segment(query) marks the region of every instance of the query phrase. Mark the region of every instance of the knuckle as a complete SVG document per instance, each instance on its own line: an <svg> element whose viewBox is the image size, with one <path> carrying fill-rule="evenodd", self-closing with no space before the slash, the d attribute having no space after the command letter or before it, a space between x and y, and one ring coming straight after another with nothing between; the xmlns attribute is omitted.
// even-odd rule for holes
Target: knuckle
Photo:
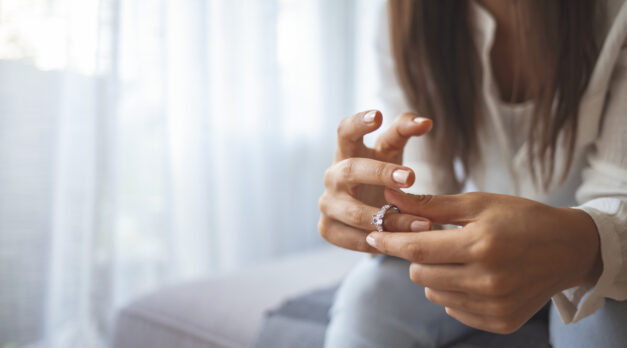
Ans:
<svg viewBox="0 0 627 348"><path fill-rule="evenodd" d="M487 263L490 263L498 261L504 250L502 236L498 233L494 233L488 229L483 229L482 231L478 231L479 237L474 246L472 247L471 252L477 260Z"/></svg>
<svg viewBox="0 0 627 348"><path fill-rule="evenodd" d="M354 162L351 158L343 160L340 163L340 170L342 179L350 182L353 176Z"/></svg>
<svg viewBox="0 0 627 348"><path fill-rule="evenodd" d="M483 293L487 294L488 295L498 295L500 292L500 286L499 281L496 276L490 275L488 275L484 277L482 287Z"/></svg>
<svg viewBox="0 0 627 348"><path fill-rule="evenodd" d="M490 261L494 253L497 248L493 239L491 238L483 238L476 243L473 247L471 251L477 260L484 261Z"/></svg>
<svg viewBox="0 0 627 348"><path fill-rule="evenodd" d="M390 154L395 154L394 150L396 150L394 148L387 139L382 139L377 145L376 150L381 153Z"/></svg>
<svg viewBox="0 0 627 348"><path fill-rule="evenodd" d="M410 280L415 283L420 285L420 280L417 272L412 270L410 270Z"/></svg>
<svg viewBox="0 0 627 348"><path fill-rule="evenodd" d="M324 178L323 182L325 187L331 187L333 186L335 182L334 173L334 166L331 166L326 170L324 174Z"/></svg>
<svg viewBox="0 0 627 348"><path fill-rule="evenodd" d="M514 303L515 302L513 302L509 300L498 300L500 301L493 302L490 304L489 309L491 314L495 316L500 317L507 316L515 312L516 307Z"/></svg>
<svg viewBox="0 0 627 348"><path fill-rule="evenodd" d="M408 243L403 246L403 252L408 258L414 262L419 263L425 262L426 252L425 248L420 245L416 243Z"/></svg>
<svg viewBox="0 0 627 348"><path fill-rule="evenodd" d="M425 206L430 204L431 203L433 199L433 195L425 194L419 194L414 196L415 201L420 204Z"/></svg>
<svg viewBox="0 0 627 348"><path fill-rule="evenodd" d="M320 236L326 240L330 239L329 238L329 230L328 225L325 219L321 217L318 223L318 229Z"/></svg>
<svg viewBox="0 0 627 348"><path fill-rule="evenodd" d="M337 134L340 138L346 135L348 132L347 128L349 127L350 119L350 117L344 117L346 118L342 119L338 125L337 130Z"/></svg>
<svg viewBox="0 0 627 348"><path fill-rule="evenodd" d="M425 298L434 303L437 303L438 299L437 296L433 290L430 289L432 288L426 287L424 289L425 294Z"/></svg>
<svg viewBox="0 0 627 348"><path fill-rule="evenodd" d="M327 211L328 207L328 197L327 193L323 193L323 195L319 198L318 203L319 210L323 213L324 213Z"/></svg>
<svg viewBox="0 0 627 348"><path fill-rule="evenodd" d="M387 154L388 157L394 157L399 154L404 150L398 145L398 139L403 137L399 132L397 126L391 126L395 128L390 129L386 135L380 139L377 145L377 151Z"/></svg>
<svg viewBox="0 0 627 348"><path fill-rule="evenodd" d="M383 182L387 181L386 178L390 177L392 171L391 167L384 163L376 163L375 166L375 176L380 180Z"/></svg>
<svg viewBox="0 0 627 348"><path fill-rule="evenodd" d="M412 264L409 269L410 277L411 281L417 284L421 285L421 274L419 267L418 267L414 264Z"/></svg>
<svg viewBox="0 0 627 348"><path fill-rule="evenodd" d="M354 246L353 244L354 250L361 251L366 251L370 250L370 246L366 241L365 237L363 238L359 238L354 241Z"/></svg>
<svg viewBox="0 0 627 348"><path fill-rule="evenodd" d="M461 194L461 196L466 206L471 207L473 214L478 214L486 203L488 197L485 193L481 192L469 192Z"/></svg>
<svg viewBox="0 0 627 348"><path fill-rule="evenodd" d="M479 192L469 192L463 194L468 203L474 203L478 202L482 200L483 193Z"/></svg>
<svg viewBox="0 0 627 348"><path fill-rule="evenodd" d="M347 207L345 212L346 216L346 217L349 223L355 225L361 225L364 219L363 218L363 210L358 206L352 204L348 206Z"/></svg>
<svg viewBox="0 0 627 348"><path fill-rule="evenodd" d="M490 274L485 276L484 280L482 285L483 291L486 295L495 296L500 296L507 295L509 291L508 287L501 277L497 275Z"/></svg>

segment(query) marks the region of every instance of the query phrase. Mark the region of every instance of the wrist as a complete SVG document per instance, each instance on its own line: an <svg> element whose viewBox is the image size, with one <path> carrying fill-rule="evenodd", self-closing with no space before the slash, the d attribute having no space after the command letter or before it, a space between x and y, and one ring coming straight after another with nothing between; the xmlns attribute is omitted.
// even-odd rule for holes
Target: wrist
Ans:
<svg viewBox="0 0 627 348"><path fill-rule="evenodd" d="M603 268L600 247L600 243L598 231L594 221L584 210L569 208L562 208L566 214L569 221L566 225L571 230L567 232L573 236L573 250L578 261L574 279L568 288L575 286L582 286L593 287L597 282L602 272Z"/></svg>

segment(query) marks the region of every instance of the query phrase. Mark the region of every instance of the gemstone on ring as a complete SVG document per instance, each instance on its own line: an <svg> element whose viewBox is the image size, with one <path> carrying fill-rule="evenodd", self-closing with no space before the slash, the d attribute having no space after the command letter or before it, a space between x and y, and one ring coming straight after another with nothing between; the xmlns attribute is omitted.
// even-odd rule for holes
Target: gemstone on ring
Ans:
<svg viewBox="0 0 627 348"><path fill-rule="evenodd" d="M378 212L378 213L372 216L372 223L377 229L377 231L382 232L383 230L384 218L386 213L390 210L397 212L395 213L400 213L400 210L395 206L390 204L386 204L381 207L381 208Z"/></svg>

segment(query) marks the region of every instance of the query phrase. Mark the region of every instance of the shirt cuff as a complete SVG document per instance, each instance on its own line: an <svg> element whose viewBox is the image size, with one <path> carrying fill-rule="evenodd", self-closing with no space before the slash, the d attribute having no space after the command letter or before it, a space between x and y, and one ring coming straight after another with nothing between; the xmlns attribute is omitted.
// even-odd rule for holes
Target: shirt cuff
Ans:
<svg viewBox="0 0 627 348"><path fill-rule="evenodd" d="M593 220L599 233L600 249L603 266L603 270L595 286L577 286L558 293L551 298L559 313L562 320L565 324L574 323L592 314L602 307L605 301L606 293L612 288L614 281L622 266L621 243L612 218L619 211L620 200L613 198L597 198L575 208L582 210L589 214Z"/></svg>

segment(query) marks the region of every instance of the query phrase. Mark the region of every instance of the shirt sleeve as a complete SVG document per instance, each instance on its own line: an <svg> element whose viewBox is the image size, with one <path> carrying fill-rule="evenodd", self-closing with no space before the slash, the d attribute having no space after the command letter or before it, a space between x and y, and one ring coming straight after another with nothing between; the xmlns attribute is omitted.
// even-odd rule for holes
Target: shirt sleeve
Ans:
<svg viewBox="0 0 627 348"><path fill-rule="evenodd" d="M606 298L619 301L627 300L627 49L624 48L618 58L609 87L609 93L599 135L588 155L589 166L583 171L583 181L576 194L577 201L580 205L576 207L588 213L596 225L599 235L601 256L603 264L603 271L596 284L592 287L578 286L564 291L553 296L553 301L564 323L576 322L592 314L602 307Z"/></svg>
<svg viewBox="0 0 627 348"><path fill-rule="evenodd" d="M411 168L416 173L416 179L413 186L404 191L417 194L446 194L459 192L460 185L456 178L453 164L440 161L431 137L423 136L411 138L404 149L403 164ZM378 72L379 87L377 92L381 111L384 117L384 128L392 120L403 112L416 111L409 104L397 78L390 42L387 9L384 4L380 13L379 28L375 47L377 54L376 64Z"/></svg>

